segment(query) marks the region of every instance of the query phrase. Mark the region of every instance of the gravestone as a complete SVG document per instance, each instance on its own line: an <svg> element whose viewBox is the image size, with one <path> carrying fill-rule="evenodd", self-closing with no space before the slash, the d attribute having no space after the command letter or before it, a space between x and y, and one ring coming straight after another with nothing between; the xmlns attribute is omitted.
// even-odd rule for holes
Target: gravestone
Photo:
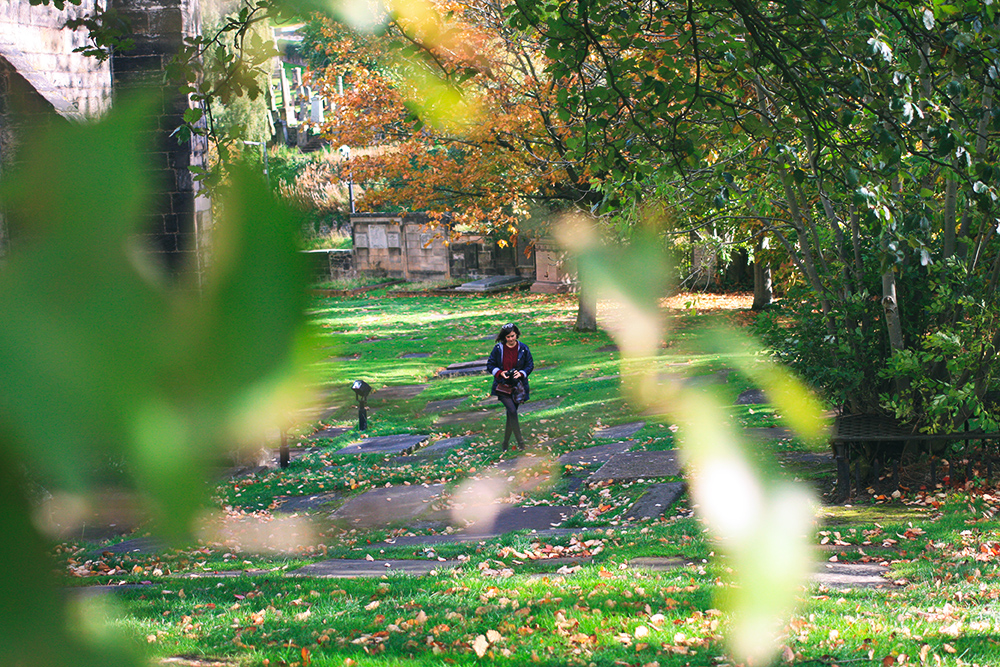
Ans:
<svg viewBox="0 0 1000 667"><path fill-rule="evenodd" d="M416 451L413 455L404 457L398 457L396 461L401 461L404 459L411 459L445 455L450 451L456 449L465 445L469 439L463 436L444 438Z"/></svg>
<svg viewBox="0 0 1000 667"><path fill-rule="evenodd" d="M368 400L404 400L412 398L420 394L429 385L407 385L385 386L373 392Z"/></svg>
<svg viewBox="0 0 1000 667"><path fill-rule="evenodd" d="M832 562L825 562L820 564L818 571L812 575L811 580L820 586L838 589L863 588L881 588L894 586L891 580L887 579L884 575L888 573L888 568L875 564Z"/></svg>
<svg viewBox="0 0 1000 667"><path fill-rule="evenodd" d="M115 544L102 547L92 552L90 556L99 557L105 553L110 553L118 555L129 554L135 554L150 555L162 553L167 548L167 544L163 540L153 537L140 537L123 541Z"/></svg>
<svg viewBox="0 0 1000 667"><path fill-rule="evenodd" d="M534 401L530 400L526 403L522 404L518 409L519 414L528 414L534 412L551 409L557 407L562 403L563 399L562 397L557 397L538 401Z"/></svg>
<svg viewBox="0 0 1000 667"><path fill-rule="evenodd" d="M289 572L287 576L296 576L316 578L346 578L379 577L395 574L404 574L418 576L427 575L434 571L455 569L461 565L461 561L414 560L354 559L332 559L311 564Z"/></svg>
<svg viewBox="0 0 1000 667"><path fill-rule="evenodd" d="M643 569L655 571L670 571L691 564L690 560L677 556L673 557L642 557L631 559L628 563L629 568L636 569Z"/></svg>
<svg viewBox="0 0 1000 667"><path fill-rule="evenodd" d="M453 413L439 417L433 424L436 426L461 425L479 423L492 414L488 411Z"/></svg>
<svg viewBox="0 0 1000 667"><path fill-rule="evenodd" d="M747 389L738 396L735 403L737 405L756 405L767 404L770 402L763 390L759 389Z"/></svg>
<svg viewBox="0 0 1000 667"><path fill-rule="evenodd" d="M467 400L467 397L460 397L458 398L446 399L428 402L423 411L425 413L441 412L453 409L458 407Z"/></svg>
<svg viewBox="0 0 1000 667"><path fill-rule="evenodd" d="M465 532L469 535L499 535L522 530L546 530L558 527L564 522L579 512L579 508L574 506L546 506L514 507L506 506L493 516L480 522L475 522L468 527Z"/></svg>
<svg viewBox="0 0 1000 667"><path fill-rule="evenodd" d="M775 426L773 427L754 427L744 428L742 432L746 438L761 440L780 440L791 439L794 434L788 428Z"/></svg>
<svg viewBox="0 0 1000 667"><path fill-rule="evenodd" d="M465 283L455 288L456 291L467 292L482 292L487 293L507 290L526 285L530 285L534 280L523 278L516 276L491 276L485 278Z"/></svg>
<svg viewBox="0 0 1000 667"><path fill-rule="evenodd" d="M401 355L401 358L406 359L413 359L426 358L431 356L431 353L423 352L417 352L413 353L405 353Z"/></svg>
<svg viewBox="0 0 1000 667"><path fill-rule="evenodd" d="M305 513L327 509L326 506L334 502L340 497L336 492L328 492L330 493L316 494L305 496L289 496L278 498L279 504L273 513L289 514L298 513Z"/></svg>
<svg viewBox="0 0 1000 667"><path fill-rule="evenodd" d="M463 362L452 364L441 370L436 375L441 378L467 376L487 373L486 372L487 359L468 362Z"/></svg>
<svg viewBox="0 0 1000 667"><path fill-rule="evenodd" d="M623 441L598 445L564 453L558 458L560 465L587 466L606 463L612 456L629 450L636 443L633 441Z"/></svg>
<svg viewBox="0 0 1000 667"><path fill-rule="evenodd" d="M428 439L430 435L420 435L400 434L374 437L353 443L333 453L338 455L383 453L381 454L409 453L422 442Z"/></svg>
<svg viewBox="0 0 1000 667"><path fill-rule="evenodd" d="M683 482L654 483L632 506L625 515L628 520L641 520L661 517L672 506L684 491L685 486Z"/></svg>
<svg viewBox="0 0 1000 667"><path fill-rule="evenodd" d="M676 451L654 451L652 452L624 452L615 455L597 471L591 475L588 481L613 480L626 481L679 476L681 471Z"/></svg>
<svg viewBox="0 0 1000 667"><path fill-rule="evenodd" d="M353 429L349 427L333 427L318 431L310 436L309 435L309 440L314 440L326 438L335 438Z"/></svg>
<svg viewBox="0 0 1000 667"><path fill-rule="evenodd" d="M645 426L647 422L641 421L608 427L595 431L591 437L605 439L625 439L629 438Z"/></svg>
<svg viewBox="0 0 1000 667"><path fill-rule="evenodd" d="M432 503L440 498L445 489L444 483L434 485L418 485L377 488L350 499L330 515L332 520L343 522L352 527L365 528L380 527L411 520L432 513Z"/></svg>

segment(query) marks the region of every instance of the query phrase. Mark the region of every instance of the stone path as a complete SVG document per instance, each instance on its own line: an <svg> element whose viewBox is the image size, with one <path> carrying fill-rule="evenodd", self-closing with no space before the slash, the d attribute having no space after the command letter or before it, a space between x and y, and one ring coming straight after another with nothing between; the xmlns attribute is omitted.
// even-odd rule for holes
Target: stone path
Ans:
<svg viewBox="0 0 1000 667"><path fill-rule="evenodd" d="M328 505L335 503L340 497L339 493L331 492L330 493L318 494L303 496L289 496L279 499L279 503L274 512L283 514L306 513L324 511L329 509Z"/></svg>

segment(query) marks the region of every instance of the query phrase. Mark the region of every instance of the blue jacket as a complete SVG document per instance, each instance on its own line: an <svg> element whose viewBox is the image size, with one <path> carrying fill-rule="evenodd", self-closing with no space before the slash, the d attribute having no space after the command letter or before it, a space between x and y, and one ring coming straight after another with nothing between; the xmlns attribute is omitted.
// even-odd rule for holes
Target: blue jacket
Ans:
<svg viewBox="0 0 1000 667"><path fill-rule="evenodd" d="M528 400L530 392L529 388L528 377L534 368L533 359L529 348L518 340L518 354L515 369L520 371L524 375L520 380L524 393L522 403ZM502 368L502 343L498 342L491 352L487 361L487 371L493 375L491 390L491 395L498 395L496 388L499 381L498 375Z"/></svg>

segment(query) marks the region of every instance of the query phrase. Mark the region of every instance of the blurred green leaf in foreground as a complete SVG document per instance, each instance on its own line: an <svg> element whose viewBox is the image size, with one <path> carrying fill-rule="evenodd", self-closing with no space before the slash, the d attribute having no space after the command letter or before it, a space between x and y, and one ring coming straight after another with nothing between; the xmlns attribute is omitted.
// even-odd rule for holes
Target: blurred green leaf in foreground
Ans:
<svg viewBox="0 0 1000 667"><path fill-rule="evenodd" d="M146 103L122 103L101 122L89 125L53 125L34 129L14 171L4 174L1 192L13 239L11 257L0 273L0 631L0 654L7 666L134 665L120 640L106 636L88 613L75 613L64 603L29 494L73 497L84 503L117 471L112 483L133 493L154 531L176 540L189 534L204 505L207 476L233 446L263 444L265 432L280 428L308 383L301 373L309 346L304 317L305 265L295 249L296 219L272 200L261 178L237 167L223 196L224 218L216 221L211 240L212 258L200 285L170 279L143 245L139 222L151 201L142 141L155 119Z"/></svg>
<svg viewBox="0 0 1000 667"><path fill-rule="evenodd" d="M726 581L716 594L718 606L727 614L726 638L736 660L748 664L767 664L776 656L777 638L794 609L812 567L809 540L815 515L815 501L809 489L780 479L766 457L754 455L763 443L749 441L732 425L727 407L710 387L689 382L683 376L667 373L658 358L670 325L659 303L669 290L669 264L660 239L649 229L639 228L629 245L612 244L587 218L568 218L558 230L560 243L576 258L580 280L600 298L610 301L617 315L602 323L614 337L621 351L623 392L648 414L665 415L677 424L680 454L693 505L716 543ZM699 336L700 352L724 355L737 371L747 376L764 390L799 439L818 448L828 442L820 403L806 386L783 367L758 358L753 341L738 331L718 329Z"/></svg>

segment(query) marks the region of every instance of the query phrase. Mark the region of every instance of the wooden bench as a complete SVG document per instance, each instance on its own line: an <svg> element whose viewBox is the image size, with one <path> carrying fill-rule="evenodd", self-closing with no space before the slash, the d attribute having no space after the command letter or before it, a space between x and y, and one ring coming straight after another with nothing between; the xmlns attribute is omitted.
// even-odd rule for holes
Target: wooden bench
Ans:
<svg viewBox="0 0 1000 667"><path fill-rule="evenodd" d="M919 433L893 419L881 416L863 414L859 415L842 415L835 418L831 442L837 464L837 490L839 498L844 499L850 497L850 465L852 448L864 443L887 445L895 444L902 445L908 442L926 443L930 455L932 443L945 442L965 441L967 446L970 441L981 440L1000 440L1000 432L988 432L977 429L970 430L967 422L963 431L932 434ZM936 484L935 460L931 458L931 484ZM897 456L893 461L895 480L898 486L898 470L899 460ZM858 478L855 483L858 490L861 486L860 470L857 466ZM992 458L987 457L988 477L991 473ZM971 460L967 465L967 477L971 471Z"/></svg>

